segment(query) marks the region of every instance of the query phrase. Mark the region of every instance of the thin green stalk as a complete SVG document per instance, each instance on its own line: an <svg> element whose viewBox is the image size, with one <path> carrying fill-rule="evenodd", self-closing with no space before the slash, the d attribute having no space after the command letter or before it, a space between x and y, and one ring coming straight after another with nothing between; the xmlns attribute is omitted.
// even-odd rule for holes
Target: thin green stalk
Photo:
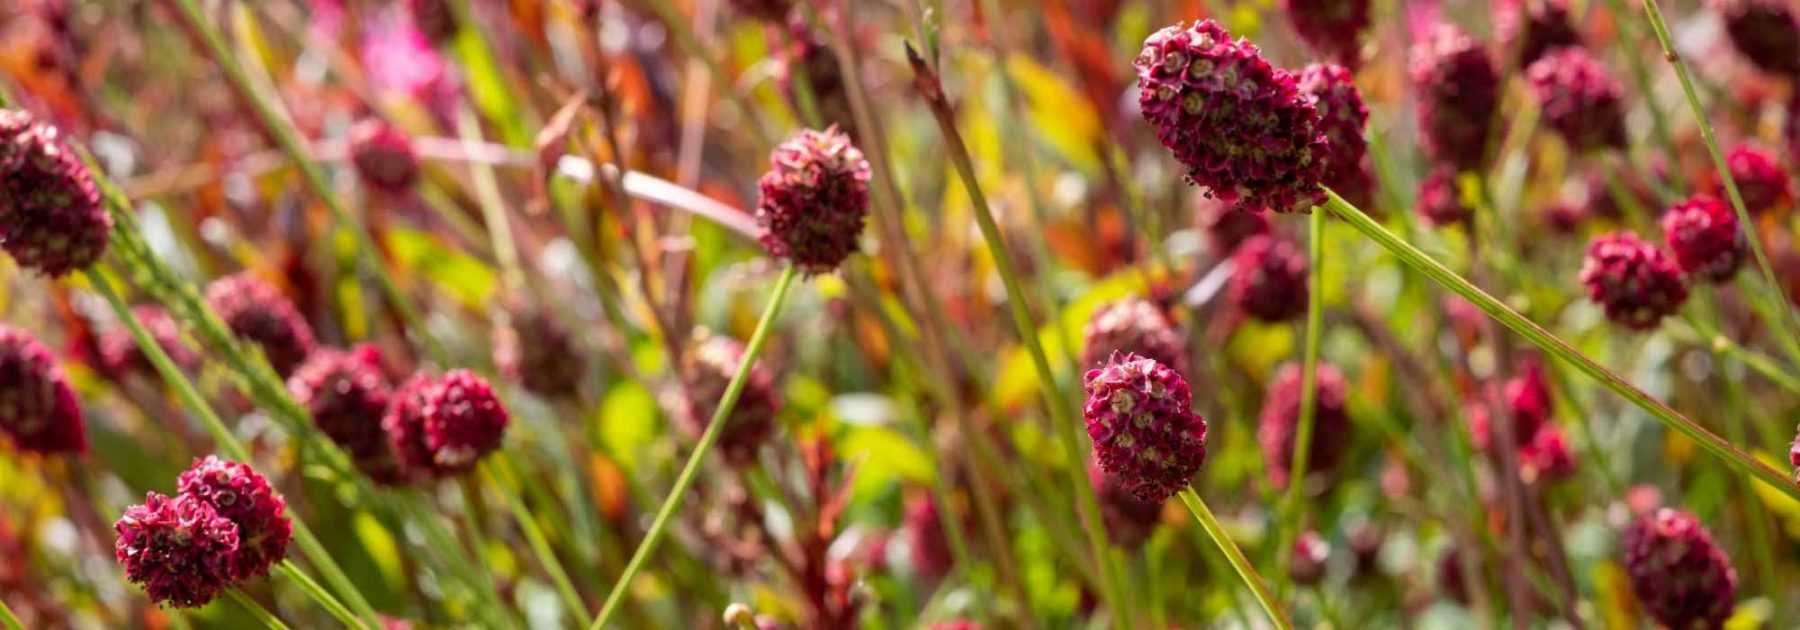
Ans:
<svg viewBox="0 0 1800 630"><path fill-rule="evenodd" d="M337 221L347 226L354 238L359 262L376 281L385 298L422 342L433 359L442 364L448 364L448 353L425 325L421 315L401 291L381 260L372 238L359 218L350 213L333 191L323 170L312 160L299 132L278 103L272 102L256 90L250 76L195 0L173 0L176 11L185 28L201 39L207 53L281 148L299 169L307 186L329 209Z"/></svg>
<svg viewBox="0 0 1800 630"><path fill-rule="evenodd" d="M1647 66L1642 57L1633 50L1628 50L1624 55L1645 108L1649 114L1652 124L1652 134L1660 145L1671 151L1672 156L1677 149L1666 116L1656 101L1654 85ZM1668 170L1668 176L1678 188L1686 185L1685 176L1678 167ZM1629 11L1622 0L1607 0L1608 7L1614 14L1623 15ZM1620 28L1625 39L1635 39L1628 21L1623 21Z"/></svg>
<svg viewBox="0 0 1800 630"><path fill-rule="evenodd" d="M243 608L259 621L262 625L270 630L289 630L288 626L277 617L239 589L234 587L226 590L227 596Z"/></svg>
<svg viewBox="0 0 1800 630"><path fill-rule="evenodd" d="M1776 298L1776 303L1764 310L1758 309L1766 324L1773 329L1795 361L1800 361L1800 316L1781 302L1783 291L1755 228L1756 224L1746 207L1695 88L1687 66L1675 49L1657 0L1641 0L1648 20L1665 57L1674 69L1720 180L1724 183L1729 199L1756 260L1766 286Z"/></svg>
<svg viewBox="0 0 1800 630"><path fill-rule="evenodd" d="M126 327L146 358L189 408L197 414L218 447L231 459L247 463L251 461L249 451L224 424L205 399L143 326L105 276L94 266L84 272L91 285L103 296L119 319ZM290 513L289 517L295 531L295 538L303 554L330 579L341 595L351 600L351 604L368 628L381 628L379 617L357 589L317 541L298 514ZM307 592L328 610L345 606L322 592Z"/></svg>
<svg viewBox="0 0 1800 630"><path fill-rule="evenodd" d="M0 628L7 630L24 630L20 621L6 603L5 598L0 598Z"/></svg>
<svg viewBox="0 0 1800 630"><path fill-rule="evenodd" d="M1699 337L1700 342L1714 352L1724 356L1729 356L1741 360L1750 368L1791 393L1800 394L1800 379L1784 370L1775 359L1749 348L1745 347L1718 331L1716 327L1704 323L1692 316L1684 316L1683 321L1689 325Z"/></svg>
<svg viewBox="0 0 1800 630"><path fill-rule="evenodd" d="M1279 630L1291 630L1293 626L1287 615L1268 588L1266 583L1216 518L1209 508L1190 486L1179 493L1180 498L1193 516L1224 554L1243 582L1249 589L1267 614L1272 624Z"/></svg>
<svg viewBox="0 0 1800 630"><path fill-rule="evenodd" d="M953 115L937 75L908 44L907 51L915 76L915 88L930 106L947 146L949 156L970 198L974 215L991 258L1002 279L1017 332L1028 351L1039 382L1039 388L1068 461L1067 471L1073 486L1079 513L1099 567L1107 601L1112 604L1118 621L1130 620L1129 602L1123 594L1109 558L1109 547L1095 494L1084 466L1086 458L1081 445L1081 430L1069 409L1069 405L1050 365L1013 262L975 173L968 150L955 127Z"/></svg>
<svg viewBox="0 0 1800 630"><path fill-rule="evenodd" d="M1333 192L1328 191L1327 207L1366 236L1389 251L1404 264L1419 271L1476 306L1493 319L1555 358L1563 361L1654 417L1668 427L1695 441L1704 449L1743 473L1771 485L1790 497L1800 499L1800 486L1786 474L1756 459L1589 358L1563 340L1485 292L1412 245L1401 239Z"/></svg>
<svg viewBox="0 0 1800 630"><path fill-rule="evenodd" d="M797 268L790 264L785 268L777 282L774 291L746 347L736 370L701 437L677 478L675 484L659 509L649 530L634 552L624 571L613 587L600 612L589 626L593 630L602 629L622 602L631 583L651 555L667 528L668 523L682 504L704 458L717 440L743 390L752 366L760 353L776 318L785 302L797 273Z"/></svg>
<svg viewBox="0 0 1800 630"><path fill-rule="evenodd" d="M1309 256L1310 262L1309 297L1306 314L1301 405L1282 510L1284 517L1281 522L1277 539L1277 594L1285 594L1289 585L1289 576L1285 570L1291 557L1294 538L1304 526L1307 504L1301 498L1314 429L1317 403L1317 375L1322 329L1323 293L1323 259L1322 255L1325 211L1316 208L1309 217Z"/></svg>
<svg viewBox="0 0 1800 630"><path fill-rule="evenodd" d="M585 617L590 614L564 568L539 527L534 517L515 493L507 489L496 474L491 464L482 466L482 471L488 478L491 484L497 487L526 540L544 570L551 579L570 614Z"/></svg>
<svg viewBox="0 0 1800 630"><path fill-rule="evenodd" d="M350 611L331 597L325 589L296 566L289 560L285 559L276 565L275 570L291 581L310 597L321 604L336 619L347 627L356 628L364 624Z"/></svg>

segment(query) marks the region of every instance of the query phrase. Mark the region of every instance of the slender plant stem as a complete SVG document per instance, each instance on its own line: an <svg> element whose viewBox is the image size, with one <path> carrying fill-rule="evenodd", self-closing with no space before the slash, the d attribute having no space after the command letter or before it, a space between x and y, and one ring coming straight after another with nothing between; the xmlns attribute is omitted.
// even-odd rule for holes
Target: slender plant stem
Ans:
<svg viewBox="0 0 1800 630"><path fill-rule="evenodd" d="M585 617L590 614L574 585L537 523L534 517L515 493L507 489L494 471L493 464L482 466L482 471L488 478L491 484L497 487L526 540L544 570L550 577L570 614Z"/></svg>
<svg viewBox="0 0 1800 630"><path fill-rule="evenodd" d="M288 626L272 613L263 607L252 598L237 588L231 588L226 591L227 596L257 619L264 627L270 630L289 630Z"/></svg>
<svg viewBox="0 0 1800 630"><path fill-rule="evenodd" d="M347 627L352 628L362 627L363 623L349 610L337 601L319 584L290 561L285 559L276 565L275 570L291 581L309 596L326 608L327 612Z"/></svg>
<svg viewBox="0 0 1800 630"><path fill-rule="evenodd" d="M7 604L4 598L0 598L0 628L7 630L24 630L20 621Z"/></svg>
<svg viewBox="0 0 1800 630"><path fill-rule="evenodd" d="M1224 554L1243 582L1250 590L1269 617L1272 624L1280 630L1292 630L1292 623L1254 567L1232 539L1200 496L1190 487L1183 490L1178 494L1189 511Z"/></svg>
<svg viewBox="0 0 1800 630"><path fill-rule="evenodd" d="M600 611L589 627L593 630L602 629L616 611L631 583L651 555L667 528L668 523L681 505L707 453L717 441L743 390L749 374L786 299L797 273L797 268L790 264L785 268L777 282L774 291L744 351L736 370L701 437L677 478L675 484L659 509L649 530L634 552L624 571L611 590Z"/></svg>
<svg viewBox="0 0 1800 630"><path fill-rule="evenodd" d="M1718 355L1737 358L1750 368L1784 389L1796 394L1800 394L1800 379L1784 370L1776 360L1755 350L1743 346L1722 333L1714 326L1701 322L1697 317L1685 316L1682 320L1692 328L1702 344Z"/></svg>
<svg viewBox="0 0 1800 630"><path fill-rule="evenodd" d="M206 400L150 335L105 276L91 266L85 273L88 280L105 299L119 319L124 324L143 354L188 407L197 414L218 447L231 459L247 463L251 461L249 452L217 415ZM289 513L295 532L295 540L303 554L330 579L343 596L350 599L366 627L381 628L379 617L331 557L311 534L309 529L297 514ZM343 604L321 591L308 591L325 609L344 608Z"/></svg>
<svg viewBox="0 0 1800 630"><path fill-rule="evenodd" d="M1276 569L1278 595L1285 595L1289 582L1287 568L1296 534L1305 527L1307 504L1301 500L1317 412L1317 376L1322 329L1323 295L1323 241L1325 211L1316 208L1309 216L1309 255L1310 263L1309 296L1305 325L1301 403L1282 510L1284 517L1279 528Z"/></svg>
<svg viewBox="0 0 1800 630"><path fill-rule="evenodd" d="M1768 289L1777 297L1776 303L1757 311L1765 318L1765 324L1774 330L1794 360L1800 363L1800 316L1779 299L1783 291L1755 228L1756 223L1748 211L1697 93L1687 66L1676 50L1657 0L1641 0L1647 18L1666 59L1674 69L1705 145L1733 208Z"/></svg>
<svg viewBox="0 0 1800 630"><path fill-rule="evenodd" d="M422 316L401 291L381 260L372 238L359 218L350 213L332 189L322 169L309 158L305 142L280 105L266 98L256 89L250 76L195 0L172 0L183 26L202 41L206 52L220 69L263 126L300 170L305 184L329 209L337 221L346 226L354 238L359 262L376 281L384 296L406 324L420 339L433 359L442 364L448 364L447 352L424 324Z"/></svg>
<svg viewBox="0 0 1800 630"><path fill-rule="evenodd" d="M1800 485L1783 473L1753 457L1586 356L1565 341L1512 309L1409 243L1396 236L1367 215L1329 190L1327 207L1366 236L1389 251L1404 264L1419 270L1434 281L1467 300L1496 321L1552 356L1565 362L1657 419L1666 426L1686 436L1740 472L1764 482L1793 498L1800 499Z"/></svg>

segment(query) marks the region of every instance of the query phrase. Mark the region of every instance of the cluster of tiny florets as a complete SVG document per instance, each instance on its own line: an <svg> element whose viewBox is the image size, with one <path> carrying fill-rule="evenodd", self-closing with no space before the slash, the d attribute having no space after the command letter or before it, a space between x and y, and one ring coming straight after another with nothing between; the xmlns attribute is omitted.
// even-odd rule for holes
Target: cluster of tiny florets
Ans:
<svg viewBox="0 0 1800 630"><path fill-rule="evenodd" d="M275 287L245 272L217 279L206 288L207 302L235 335L256 345L277 373L285 377L312 353L316 344L312 329L293 304Z"/></svg>
<svg viewBox="0 0 1800 630"><path fill-rule="evenodd" d="M1420 97L1418 111L1422 140L1429 154L1440 163L1464 170L1479 168L1486 157L1499 104L1500 79L1496 68L1487 51L1460 29L1441 23L1414 49L1410 63L1410 75Z"/></svg>
<svg viewBox="0 0 1800 630"><path fill-rule="evenodd" d="M1566 47L1548 53L1527 68L1526 76L1535 94L1546 123L1561 136L1570 147L1578 152L1623 147L1626 139L1622 87L1598 60L1581 47Z"/></svg>
<svg viewBox="0 0 1800 630"><path fill-rule="evenodd" d="M392 194L404 193L416 186L420 173L419 161L410 140L402 131L381 119L371 118L360 121L351 127L348 134L351 158L357 173L363 181L378 190Z"/></svg>
<svg viewBox="0 0 1800 630"><path fill-rule="evenodd" d="M455 475L471 470L481 458L499 447L510 417L487 382L468 370L458 369L440 376L416 375L399 389L383 419L383 426L405 470L441 477Z"/></svg>
<svg viewBox="0 0 1800 630"><path fill-rule="evenodd" d="M1308 260L1291 242L1264 235L1250 238L1238 247L1232 258L1233 270L1228 289L1228 297L1237 308L1256 319L1272 322L1289 320L1305 312L1308 302Z"/></svg>
<svg viewBox="0 0 1800 630"><path fill-rule="evenodd" d="M130 374L154 376L153 367L126 326L121 321L107 329L95 339L96 367L110 378L122 378ZM165 309L151 305L140 305L132 308L133 315L175 365L184 370L192 370L200 364L200 356L183 341L180 327Z"/></svg>
<svg viewBox="0 0 1800 630"><path fill-rule="evenodd" d="M1308 46L1336 63L1352 68L1359 66L1361 36L1371 25L1370 0L1283 0L1285 11L1296 33Z"/></svg>
<svg viewBox="0 0 1800 630"><path fill-rule="evenodd" d="M1635 596L1652 618L1670 628L1720 628L1735 606L1737 574L1726 554L1692 514L1669 508L1662 508L1640 518L1627 529L1622 542L1625 568Z"/></svg>
<svg viewBox="0 0 1800 630"><path fill-rule="evenodd" d="M1303 368L1295 362L1282 366L1268 388L1261 410L1257 435L1271 481L1278 486L1285 486L1289 480L1300 420L1303 389ZM1335 467L1350 443L1350 422L1346 404L1348 386L1342 374L1335 366L1320 362L1316 370L1314 421L1306 468L1309 473L1328 471Z"/></svg>
<svg viewBox="0 0 1800 630"><path fill-rule="evenodd" d="M516 305L509 309L509 326L497 328L494 335L493 359L501 374L516 381L532 392L549 397L566 397L576 393L585 375L584 353L580 352L572 333L546 309L522 305Z"/></svg>
<svg viewBox="0 0 1800 630"><path fill-rule="evenodd" d="M362 345L348 351L326 348L315 352L289 377L287 385L295 400L306 408L315 425L345 451L360 470L379 482L392 483L400 480L400 467L381 424L393 392L382 368L379 351L372 346Z"/></svg>
<svg viewBox="0 0 1800 630"><path fill-rule="evenodd" d="M127 580L142 587L153 601L180 608L198 607L210 602L233 583L233 560L239 549L238 527L202 498L183 495L174 498L151 492L142 504L129 507L115 525L115 556L124 568Z"/></svg>
<svg viewBox="0 0 1800 630"><path fill-rule="evenodd" d="M0 109L0 244L20 266L54 277L89 266L102 254L107 245L113 222L86 167L65 143L55 127L38 121L24 111Z"/></svg>
<svg viewBox="0 0 1800 630"><path fill-rule="evenodd" d="M1313 101L1300 91L1295 75L1271 65L1254 45L1233 36L1213 20L1203 20L1190 26L1169 26L1149 36L1134 64L1140 81L1139 105L1142 116L1153 126L1159 140L1186 169L1187 179L1223 200L1247 209L1302 213L1325 200L1321 187L1326 174L1329 149Z"/></svg>
<svg viewBox="0 0 1800 630"><path fill-rule="evenodd" d="M765 230L760 240L772 256L787 259L804 271L815 274L832 271L858 248L857 242L868 214L870 165L845 133L832 126L824 131L804 130L776 147L771 154L771 168L759 181L760 196L756 211L756 221Z"/></svg>
<svg viewBox="0 0 1800 630"><path fill-rule="evenodd" d="M1162 502L1146 500L1125 488L1114 475L1107 473L1096 462L1089 465L1089 477L1109 538L1120 547L1130 550L1138 549L1155 530L1162 512Z"/></svg>
<svg viewBox="0 0 1800 630"><path fill-rule="evenodd" d="M1089 370L1084 377L1087 399L1083 409L1088 435L1093 441L1097 463L1126 489L1145 501L1160 502L1186 487L1205 459L1206 422L1191 409L1191 393L1186 379L1172 369L1153 360L1128 354L1119 354L1102 367Z"/></svg>
<svg viewBox="0 0 1800 630"><path fill-rule="evenodd" d="M1414 210L1427 225L1438 227L1466 223L1473 215L1473 211L1463 201L1457 182L1458 172L1452 167L1441 165L1432 168L1420 182Z"/></svg>
<svg viewBox="0 0 1800 630"><path fill-rule="evenodd" d="M1186 364L1186 354L1182 337L1163 311L1154 304L1141 298L1129 297L1105 305L1096 310L1089 320L1084 330L1084 343L1081 359L1083 366L1098 366L1117 352L1136 354L1178 369Z"/></svg>
<svg viewBox="0 0 1800 630"><path fill-rule="evenodd" d="M0 433L4 433L18 450L46 454L85 453L87 444L83 414L70 383L49 349L25 331L0 324Z"/></svg>
<svg viewBox="0 0 1800 630"><path fill-rule="evenodd" d="M1566 0L1508 0L1498 4L1496 28L1500 40L1516 47L1518 66L1526 69L1546 54L1561 48L1582 45L1582 37L1575 25Z"/></svg>
<svg viewBox="0 0 1800 630"><path fill-rule="evenodd" d="M201 499L211 505L218 515L230 520L237 528L238 548L231 561L232 580L241 581L266 575L272 565L284 559L293 534L292 524L285 514L286 504L282 496L274 491L266 478L246 464L209 456L198 460L177 478L180 495Z"/></svg>
<svg viewBox="0 0 1800 630"><path fill-rule="evenodd" d="M744 355L745 346L730 337L707 334L696 343L686 357L685 377L687 390L675 417L687 433L697 437L705 431ZM723 421L716 445L722 458L732 465L743 466L754 464L758 450L774 432L781 402L773 374L759 361L753 364L735 405Z"/></svg>
<svg viewBox="0 0 1800 630"><path fill-rule="evenodd" d="M1354 206L1367 207L1370 203L1374 180L1368 164L1365 132L1368 116L1368 110L1350 70L1343 66L1334 64L1310 64L1301 71L1298 89L1312 98L1320 121L1319 129L1327 138L1327 171L1322 182Z"/></svg>
<svg viewBox="0 0 1800 630"><path fill-rule="evenodd" d="M1735 274L1747 256L1747 243L1734 211L1724 202L1715 197L1703 194L1691 197L1672 206L1660 221L1665 241L1681 269L1690 274L1715 281L1725 281Z"/></svg>
<svg viewBox="0 0 1800 630"><path fill-rule="evenodd" d="M1773 153L1757 145L1745 144L1733 148L1726 156L1727 166L1746 210L1754 216L1761 216L1772 211L1786 208L1793 200L1793 193L1788 174ZM1721 199L1728 199L1727 194L1722 185L1714 186L1714 194Z"/></svg>
<svg viewBox="0 0 1800 630"><path fill-rule="evenodd" d="M1723 19L1726 33L1734 46L1740 53L1763 71L1787 77L1800 76L1800 23L1789 4L1783 0L1709 0L1708 4L1720 14Z"/></svg>
<svg viewBox="0 0 1800 630"><path fill-rule="evenodd" d="M1687 288L1679 267L1662 251L1630 232L1617 232L1597 237L1589 246L1579 277L1592 300L1603 308L1608 318L1631 329L1646 330L1655 328L1665 316L1673 314L1687 298Z"/></svg>

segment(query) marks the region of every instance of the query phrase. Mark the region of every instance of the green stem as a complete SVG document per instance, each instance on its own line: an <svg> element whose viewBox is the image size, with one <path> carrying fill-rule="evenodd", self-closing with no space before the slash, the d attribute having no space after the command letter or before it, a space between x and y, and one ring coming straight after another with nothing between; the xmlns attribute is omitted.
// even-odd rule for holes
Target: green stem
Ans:
<svg viewBox="0 0 1800 630"><path fill-rule="evenodd" d="M259 621L262 625L270 630L289 630L288 626L277 617L239 589L234 587L226 590L227 596L243 608Z"/></svg>
<svg viewBox="0 0 1800 630"><path fill-rule="evenodd" d="M1684 435L1740 472L1769 484L1790 497L1800 499L1800 486L1786 474L1756 459L1584 355L1562 339L1510 308L1415 247L1401 239L1333 192L1328 191L1327 207L1366 236L1389 251L1404 264L1418 270L1434 281L1469 301L1493 319L1555 358L1560 359L1662 422L1665 426Z"/></svg>
<svg viewBox="0 0 1800 630"><path fill-rule="evenodd" d="M544 570L550 577L570 614L585 617L590 613L561 563L542 532L534 517L515 493L501 481L491 465L482 466L482 472L486 474L491 484L497 488L532 550Z"/></svg>
<svg viewBox="0 0 1800 630"><path fill-rule="evenodd" d="M143 326L105 276L94 266L84 272L89 282L106 300L122 324L126 326L142 353L187 406L197 414L218 447L231 459L246 463L251 461L249 452L217 415L203 396L173 362ZM347 576L311 534L304 522L295 512L289 514L301 552L332 581L334 587L349 600L368 628L381 628L380 619ZM325 609L344 608L343 604L322 592L309 592Z"/></svg>
<svg viewBox="0 0 1800 630"><path fill-rule="evenodd" d="M1687 66L1675 49L1657 0L1641 0L1652 29L1665 57L1674 69L1709 154L1734 210L1768 289L1776 298L1775 303L1758 311L1768 325L1784 343L1785 347L1795 361L1800 362L1800 321L1793 308L1785 307L1781 298L1783 291L1755 228L1756 224L1746 207L1695 88Z"/></svg>
<svg viewBox="0 0 1800 630"><path fill-rule="evenodd" d="M347 226L354 238L359 262L376 281L383 295L402 317L408 329L417 334L434 360L441 364L449 364L447 352L425 325L421 315L401 291L382 262L372 238L359 218L350 213L333 191L323 170L312 160L299 132L279 104L266 99L255 87L250 76L195 0L174 0L174 5L184 26L201 39L206 52L220 69L263 126L299 169L306 185L329 209L337 221Z"/></svg>
<svg viewBox="0 0 1800 630"><path fill-rule="evenodd" d="M1293 626L1286 613L1279 605L1262 578L1216 518L1209 508L1190 486L1180 492L1179 496L1190 512L1227 558L1232 566L1266 612L1272 624L1279 630L1291 630Z"/></svg>
<svg viewBox="0 0 1800 630"><path fill-rule="evenodd" d="M785 268L777 282L774 291L744 351L736 370L701 437L677 478L675 484L659 509L649 530L634 552L624 571L613 587L600 612L589 626L593 630L602 629L616 611L632 582L660 541L670 520L681 505L707 453L718 439L743 390L749 374L786 299L797 273L797 268L790 264Z"/></svg>
<svg viewBox="0 0 1800 630"><path fill-rule="evenodd" d="M276 571L291 581L310 597L321 604L329 613L341 623L350 628L362 627L362 623L353 613L336 600L318 583L293 564L291 560L284 559L275 566Z"/></svg>
<svg viewBox="0 0 1800 630"><path fill-rule="evenodd" d="M1307 503L1301 500L1314 429L1317 403L1317 374L1322 328L1323 294L1323 267L1322 246L1325 212L1316 208L1309 217L1309 255L1310 263L1309 296L1306 315L1301 404L1282 511L1285 516L1279 528L1277 555L1277 594L1285 594L1289 580L1286 568L1291 557L1294 538L1305 525Z"/></svg>
<svg viewBox="0 0 1800 630"><path fill-rule="evenodd" d="M0 628L7 630L24 630L22 624L7 604L4 598L0 598Z"/></svg>
<svg viewBox="0 0 1800 630"><path fill-rule="evenodd" d="M1772 382L1792 393L1800 394L1800 379L1784 370L1775 359L1749 348L1744 347L1720 332L1716 327L1704 323L1692 316L1685 316L1684 320L1699 337L1699 341L1717 354L1736 358L1744 362L1746 366L1767 378Z"/></svg>

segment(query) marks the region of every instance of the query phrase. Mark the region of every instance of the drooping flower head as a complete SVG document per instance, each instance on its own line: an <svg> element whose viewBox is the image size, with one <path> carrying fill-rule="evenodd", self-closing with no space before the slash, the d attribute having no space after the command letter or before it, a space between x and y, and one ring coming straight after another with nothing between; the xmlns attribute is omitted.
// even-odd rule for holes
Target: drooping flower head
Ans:
<svg viewBox="0 0 1800 630"><path fill-rule="evenodd" d="M1783 0L1709 0L1708 4L1722 16L1727 34L1736 49L1761 70L1773 74L1790 77L1800 75L1800 24L1788 3Z"/></svg>
<svg viewBox="0 0 1800 630"><path fill-rule="evenodd" d="M1089 477L1109 538L1116 544L1128 550L1134 550L1140 547L1154 531L1159 522L1162 511L1162 502L1145 500L1125 488L1115 476L1104 471L1097 462L1091 462L1088 469Z"/></svg>
<svg viewBox="0 0 1800 630"><path fill-rule="evenodd" d="M1233 36L1210 18L1189 26L1173 25L1150 35L1134 64L1140 81L1139 109L1162 143L1186 169L1188 179L1218 198L1246 209L1304 213L1325 200L1320 185L1325 178L1329 151L1316 107L1299 89L1295 75L1271 65L1254 45Z"/></svg>
<svg viewBox="0 0 1800 630"><path fill-rule="evenodd" d="M1692 514L1669 508L1661 508L1641 517L1626 530L1623 540L1624 564L1636 597L1653 619L1670 628L1720 628L1734 607L1738 576L1729 559L1707 531Z"/></svg>
<svg viewBox="0 0 1800 630"><path fill-rule="evenodd" d="M1761 216L1770 212L1787 208L1793 201L1792 189L1787 172L1771 152L1755 144L1744 144L1733 148L1726 156L1728 169L1738 189L1746 210L1754 216ZM1721 199L1729 199L1722 183L1712 187L1715 196Z"/></svg>
<svg viewBox="0 0 1800 630"><path fill-rule="evenodd" d="M704 432L740 363L746 348L734 339L721 335L705 334L686 355L685 377L688 389L676 418L686 432L696 438ZM781 401L773 373L760 362L753 364L736 404L724 421L716 446L721 457L735 467L755 464L757 452L774 432Z"/></svg>
<svg viewBox="0 0 1800 630"><path fill-rule="evenodd" d="M18 450L46 454L81 454L87 451L87 443L83 414L70 383L49 349L23 330L0 324L0 433L5 433Z"/></svg>
<svg viewBox="0 0 1800 630"><path fill-rule="evenodd" d="M1566 47L1547 53L1526 69L1526 76L1539 103L1544 120L1576 152L1622 148L1626 140L1622 99L1623 87L1598 60L1581 47Z"/></svg>
<svg viewBox="0 0 1800 630"><path fill-rule="evenodd" d="M1233 269L1228 291L1231 302L1248 315L1264 321L1277 322L1291 319L1305 312L1308 300L1308 262L1304 254L1290 242L1270 236L1255 236L1241 244L1232 257Z"/></svg>
<svg viewBox="0 0 1800 630"><path fill-rule="evenodd" d="M56 127L38 121L25 111L0 109L0 244L20 266L55 278L90 265L105 251L113 224L88 170L65 143Z"/></svg>
<svg viewBox="0 0 1800 630"><path fill-rule="evenodd" d="M119 378L132 373L154 376L154 368L125 325L121 322L105 330L95 342L97 369L109 377ZM183 341L180 327L164 308L148 304L132 307L134 316L176 366L184 370L192 370L199 366L201 357Z"/></svg>
<svg viewBox="0 0 1800 630"><path fill-rule="evenodd" d="M1646 330L1655 328L1663 317L1673 314L1687 298L1687 289L1679 268L1658 248L1627 231L1601 235L1591 242L1579 276L1591 299L1604 309L1609 319L1628 328Z"/></svg>
<svg viewBox="0 0 1800 630"><path fill-rule="evenodd" d="M1496 28L1500 40L1511 46L1515 45L1519 67L1527 68L1551 51L1566 47L1581 46L1582 39L1565 0L1507 0L1496 4L1497 13Z"/></svg>
<svg viewBox="0 0 1800 630"><path fill-rule="evenodd" d="M1278 486L1285 487L1289 480L1299 425L1303 390L1303 369L1300 364L1291 362L1282 366L1267 390L1260 414L1257 435L1271 480ZM1341 372L1334 366L1320 362L1317 368L1315 393L1314 424L1306 465L1309 473L1327 471L1335 467L1350 443L1351 426L1346 406L1347 384Z"/></svg>
<svg viewBox="0 0 1800 630"><path fill-rule="evenodd" d="M1423 141L1429 154L1439 163L1465 170L1479 168L1487 154L1499 104L1500 79L1493 61L1479 43L1455 27L1440 23L1413 51L1410 63L1410 74L1419 94L1419 122Z"/></svg>
<svg viewBox="0 0 1800 630"><path fill-rule="evenodd" d="M1350 70L1337 64L1310 64L1302 70L1299 80L1299 90L1311 97L1320 118L1320 129L1327 139L1327 170L1323 183L1351 203L1359 207L1369 207L1373 181L1368 162L1365 133L1368 111Z"/></svg>
<svg viewBox="0 0 1800 630"><path fill-rule="evenodd" d="M288 379L287 385L295 400L305 407L316 426L344 450L359 468L378 482L395 483L401 480L401 471L392 447L382 426L382 420L393 393L382 370L379 350L369 345L360 345L348 351L326 348L314 352Z"/></svg>
<svg viewBox="0 0 1800 630"><path fill-rule="evenodd" d="M1424 179L1420 181L1415 207L1416 212L1427 225L1437 227L1466 223L1473 215L1473 211L1463 202L1457 183L1457 171L1451 166L1439 165L1432 168Z"/></svg>
<svg viewBox="0 0 1800 630"><path fill-rule="evenodd" d="M115 558L124 567L127 580L144 588L152 601L180 608L192 608L208 604L234 581L232 563L239 550L238 526L217 512L212 504L200 497L184 495L173 498L152 492L147 495L144 503L129 507L116 523Z"/></svg>
<svg viewBox="0 0 1800 630"><path fill-rule="evenodd" d="M1184 366L1186 353L1182 338L1163 311L1149 301L1135 297L1128 297L1097 308L1084 328L1084 345L1080 360L1084 366L1095 366L1104 362L1116 352L1130 353L1152 359L1169 366Z"/></svg>
<svg viewBox="0 0 1800 630"><path fill-rule="evenodd" d="M756 212L757 223L765 230L760 240L772 256L787 259L809 274L831 272L858 248L857 241L868 213L870 168L861 151L853 146L848 136L833 126L823 131L804 130L776 147L771 155L771 168L759 181L760 197Z"/></svg>
<svg viewBox="0 0 1800 630"><path fill-rule="evenodd" d="M1154 360L1130 354L1117 354L1105 366L1089 370L1084 377L1087 399L1083 411L1089 437L1093 440L1096 460L1122 487L1144 500L1159 503L1186 487L1205 459L1206 421L1193 411L1189 385L1182 375Z"/></svg>
<svg viewBox="0 0 1800 630"><path fill-rule="evenodd" d="M1727 281L1735 274L1746 258L1748 247L1735 213L1726 203L1711 195L1699 194L1676 204L1662 217L1661 224L1666 242L1678 265L1687 273L1717 282Z"/></svg>
<svg viewBox="0 0 1800 630"><path fill-rule="evenodd" d="M231 561L230 569L233 582L266 575L270 567L284 559L293 534L292 523L285 514L286 504L282 496L274 491L265 477L246 464L225 460L210 455L198 460L178 477L178 490L182 496L200 499L211 505L217 514L236 524L238 548Z"/></svg>
<svg viewBox="0 0 1800 630"><path fill-rule="evenodd" d="M315 341L312 329L293 304L275 287L246 272L217 279L207 286L206 295L208 303L234 334L257 345L276 372L284 377L292 372L314 349Z"/></svg>
<svg viewBox="0 0 1800 630"><path fill-rule="evenodd" d="M1345 67L1354 68L1359 65L1362 33L1370 28L1370 0L1284 0L1283 5L1290 22L1302 41L1326 58Z"/></svg>
<svg viewBox="0 0 1800 630"><path fill-rule="evenodd" d="M355 123L348 132L352 162L361 180L376 189L389 194L403 194L413 189L420 176L419 161L409 138L399 129L379 118L368 118Z"/></svg>
<svg viewBox="0 0 1800 630"><path fill-rule="evenodd" d="M513 304L509 309L510 326L495 328L492 357L501 374L520 383L527 389L542 396L558 397L574 395L585 377L585 354L581 352L571 332L546 309L523 304Z"/></svg>

